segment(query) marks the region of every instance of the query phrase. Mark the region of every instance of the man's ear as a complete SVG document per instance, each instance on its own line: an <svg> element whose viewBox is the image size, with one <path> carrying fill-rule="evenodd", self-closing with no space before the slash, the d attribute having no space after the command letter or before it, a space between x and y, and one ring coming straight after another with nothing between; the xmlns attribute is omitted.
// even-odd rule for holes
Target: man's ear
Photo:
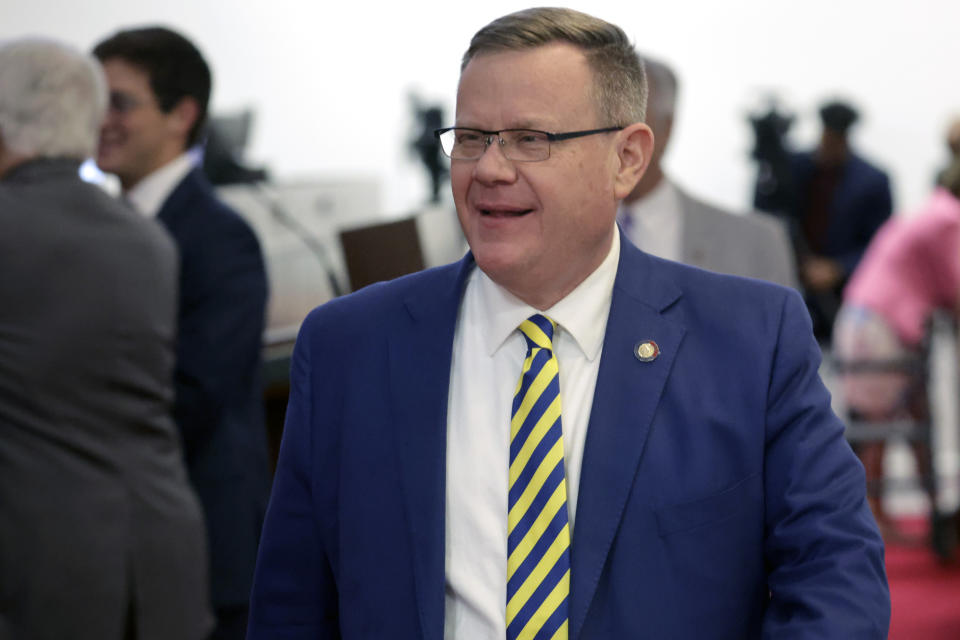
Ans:
<svg viewBox="0 0 960 640"><path fill-rule="evenodd" d="M185 141L189 136L189 133L200 116L200 109L196 100L189 96L185 96L169 111L167 115L168 126L171 132L178 137L182 137Z"/></svg>
<svg viewBox="0 0 960 640"><path fill-rule="evenodd" d="M615 177L614 190L616 199L620 200L629 195L645 172L650 162L654 146L654 136L652 131L645 123L636 123L627 127L619 133L618 154L618 169Z"/></svg>

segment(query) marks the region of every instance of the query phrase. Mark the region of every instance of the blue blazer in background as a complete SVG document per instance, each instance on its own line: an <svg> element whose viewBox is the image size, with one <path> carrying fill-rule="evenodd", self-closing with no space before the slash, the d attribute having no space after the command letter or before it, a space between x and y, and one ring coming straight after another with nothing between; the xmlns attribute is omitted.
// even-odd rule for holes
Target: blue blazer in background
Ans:
<svg viewBox="0 0 960 640"><path fill-rule="evenodd" d="M851 153L843 168L829 207L830 221L827 230L823 255L841 262L848 277L855 269L874 234L892 214L893 206L890 182L887 174L855 154ZM794 153L791 158L798 200L797 209L798 224L802 226L810 195L810 184L816 169L814 152Z"/></svg>
<svg viewBox="0 0 960 640"><path fill-rule="evenodd" d="M570 638L730 639L773 638L886 638L890 611L881 540L865 502L864 471L846 443L818 374L819 354L801 298L795 291L758 281L716 274L650 257L623 240L586 443L571 552ZM463 286L474 264L470 254L460 262L368 288L314 310L301 329L292 363L292 390L278 469L262 538L251 608L249 639L398 638L441 640L444 623L446 417L453 339ZM643 363L633 353L638 342L656 340L661 356Z"/></svg>
<svg viewBox="0 0 960 640"><path fill-rule="evenodd" d="M180 254L180 303L178 320L174 415L182 436L189 476L204 508L210 551L212 600L215 607L242 605L248 601L261 526L270 484L262 400L261 353L267 295L266 274L258 240L245 221L216 198L212 189L198 168L183 179L163 204L158 217L173 236Z"/></svg>

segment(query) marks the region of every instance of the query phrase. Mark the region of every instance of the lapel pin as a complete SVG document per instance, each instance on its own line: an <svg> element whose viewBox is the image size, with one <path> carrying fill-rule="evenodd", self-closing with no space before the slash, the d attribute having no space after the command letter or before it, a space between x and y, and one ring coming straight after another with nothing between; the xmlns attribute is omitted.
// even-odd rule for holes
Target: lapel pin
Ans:
<svg viewBox="0 0 960 640"><path fill-rule="evenodd" d="M656 359L660 355L660 350L656 342L648 340L637 344L634 351L636 358L642 362L650 362Z"/></svg>

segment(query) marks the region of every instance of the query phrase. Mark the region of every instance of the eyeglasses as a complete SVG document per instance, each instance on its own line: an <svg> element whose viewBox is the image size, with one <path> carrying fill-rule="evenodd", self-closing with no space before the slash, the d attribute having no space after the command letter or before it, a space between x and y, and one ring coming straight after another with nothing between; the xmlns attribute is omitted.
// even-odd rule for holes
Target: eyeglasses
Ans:
<svg viewBox="0 0 960 640"><path fill-rule="evenodd" d="M562 133L551 133L543 131L527 129L506 129L499 131L488 131L464 127L453 127L435 130L434 135L440 141L443 151L449 158L457 160L477 160L496 139L505 157L510 160L524 162L544 161L550 157L550 143L586 136L622 130L622 125L604 128Z"/></svg>

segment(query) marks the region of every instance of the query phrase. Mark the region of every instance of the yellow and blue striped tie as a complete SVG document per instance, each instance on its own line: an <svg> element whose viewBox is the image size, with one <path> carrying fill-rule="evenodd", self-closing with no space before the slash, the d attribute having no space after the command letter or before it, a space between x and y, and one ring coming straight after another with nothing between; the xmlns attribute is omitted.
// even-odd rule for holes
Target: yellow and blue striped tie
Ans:
<svg viewBox="0 0 960 640"><path fill-rule="evenodd" d="M539 313L522 322L519 328L526 340L528 349L512 406L509 481L508 546L506 623L508 640L568 640L568 601L570 578L570 539L566 494L558 364L551 345L556 323Z"/></svg>

